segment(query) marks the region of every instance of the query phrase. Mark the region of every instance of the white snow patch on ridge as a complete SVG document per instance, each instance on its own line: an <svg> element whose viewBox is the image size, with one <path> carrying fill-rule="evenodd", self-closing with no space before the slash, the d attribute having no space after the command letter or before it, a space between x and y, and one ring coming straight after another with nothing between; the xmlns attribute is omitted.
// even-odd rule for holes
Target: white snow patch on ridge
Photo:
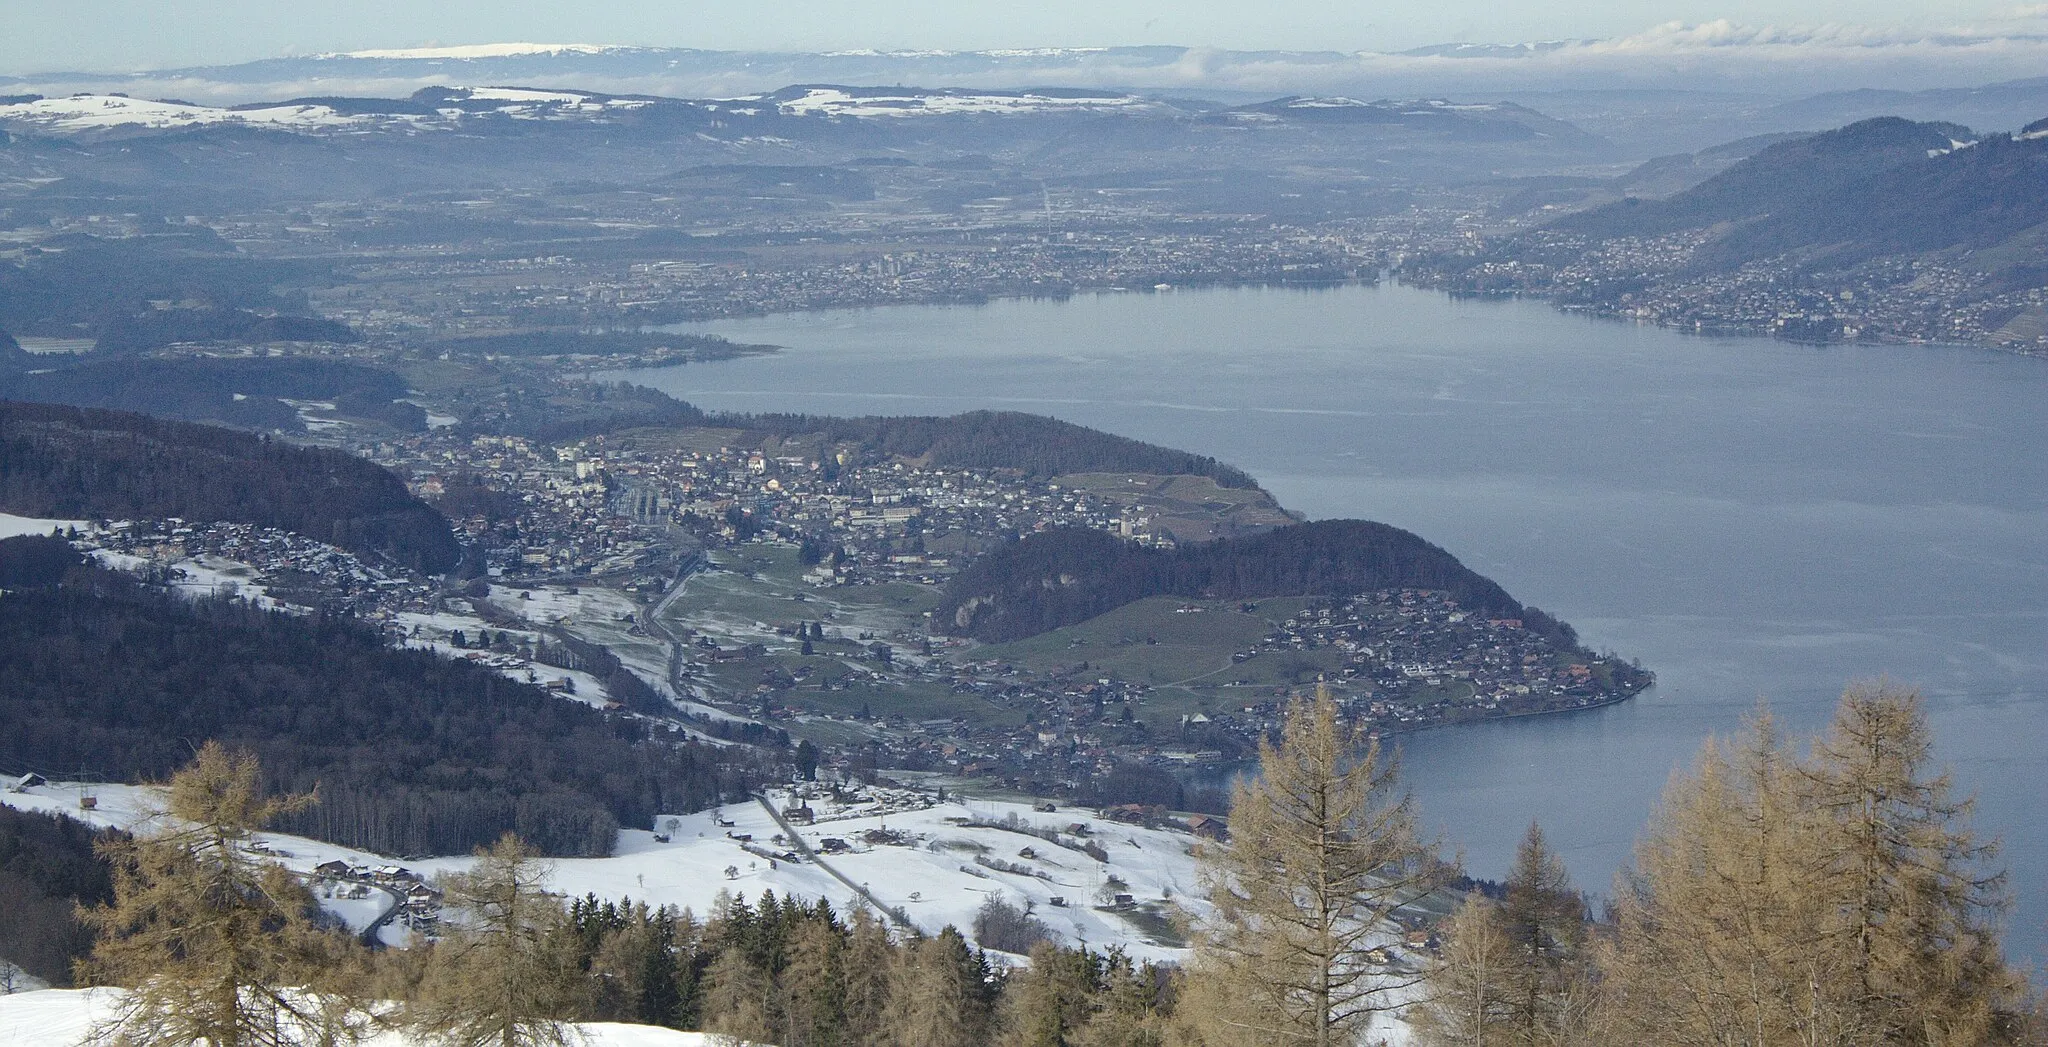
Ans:
<svg viewBox="0 0 2048 1047"><path fill-rule="evenodd" d="M532 56L590 55L648 50L630 45L551 44L524 42L502 43L394 49L375 49L321 54L313 57L328 59L344 58L386 60L431 59L477 59Z"/></svg>
<svg viewBox="0 0 2048 1047"><path fill-rule="evenodd" d="M177 128L226 124L299 128L359 126L370 122L370 118L345 116L325 105L287 105L245 110L235 110L167 101L157 101L113 95L79 95L66 98L49 98L0 106L0 122L17 122L57 131L80 131L127 126Z"/></svg>
<svg viewBox="0 0 2048 1047"><path fill-rule="evenodd" d="M958 114L1001 115L1088 111L1130 111L1155 108L1156 102L1130 95L1079 95L1025 92L999 93L908 92L893 94L864 90L857 93L838 88L813 87L794 97L752 96L729 101L746 102L767 102L773 100L785 114L866 117L903 117Z"/></svg>

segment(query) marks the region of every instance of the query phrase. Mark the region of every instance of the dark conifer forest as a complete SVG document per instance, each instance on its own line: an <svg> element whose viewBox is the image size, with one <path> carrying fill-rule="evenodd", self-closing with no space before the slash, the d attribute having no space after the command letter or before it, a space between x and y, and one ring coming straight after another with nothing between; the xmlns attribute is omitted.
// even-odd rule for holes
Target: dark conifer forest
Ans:
<svg viewBox="0 0 2048 1047"><path fill-rule="evenodd" d="M1385 588L1410 587L1447 591L1464 608L1524 618L1529 627L1569 647L1577 642L1568 627L1535 610L1522 607L1497 584L1465 567L1453 555L1409 532L1376 522L1340 520L1308 523L1251 536L1164 551L1136 546L1097 530L1064 529L1035 534L985 556L956 575L934 617L937 628L991 642L1019 639L1086 620L1137 600L1160 595L1215 599L1250 599L1298 595L1341 596Z"/></svg>
<svg viewBox="0 0 2048 1047"><path fill-rule="evenodd" d="M94 934L74 917L75 905L108 902L113 897L109 867L93 851L101 832L70 818L20 811L0 805L0 956L18 965L30 975L56 985L69 984L73 961L89 951Z"/></svg>
<svg viewBox="0 0 2048 1047"><path fill-rule="evenodd" d="M379 466L340 452L296 446L250 434L111 411L0 401L0 509L21 515L63 518L164 518L238 522L284 529L421 572L441 573L455 566L462 552L444 516L410 494L402 481Z"/></svg>
<svg viewBox="0 0 2048 1047"><path fill-rule="evenodd" d="M512 830L551 855L609 854L620 825L647 826L657 813L696 810L743 791L751 769L723 750L652 736L643 722L605 713L467 663L384 646L378 634L347 620L295 617L220 598L192 603L107 570L76 568L59 587L14 590L0 601L0 771L121 781L162 779L211 738L258 754L274 789L319 792L318 805L280 821L279 829L390 854L462 853Z"/></svg>

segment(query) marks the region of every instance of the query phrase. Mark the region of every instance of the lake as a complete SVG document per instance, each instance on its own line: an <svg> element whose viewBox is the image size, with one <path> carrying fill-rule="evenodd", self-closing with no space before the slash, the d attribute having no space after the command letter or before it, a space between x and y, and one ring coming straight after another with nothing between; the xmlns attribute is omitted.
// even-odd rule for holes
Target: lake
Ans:
<svg viewBox="0 0 2048 1047"><path fill-rule="evenodd" d="M2048 751L2048 361L1961 347L1803 346L1758 339L1709 338L1560 314L1541 302L1460 300L1412 288L1351 286L1325 290L1231 289L778 315L677 328L788 347L778 355L615 375L714 409L852 414L944 414L983 408L1026 410L1218 458L1247 469L1285 505L1313 516L1374 518L1416 531L1530 602L1570 620L1590 645L1642 660L1660 684L1634 701L1596 711L1432 731L1404 738L1407 782L1477 875L1500 877L1527 822L1539 819L1583 886L1604 891L1664 784L1710 734L1732 732L1761 697L1794 735L1818 730L1847 680L1884 674L1923 689L1942 760L1978 798L1977 826L2004 837L2016 906L2008 938L2014 955L2048 960L2048 831L2042 758Z"/></svg>

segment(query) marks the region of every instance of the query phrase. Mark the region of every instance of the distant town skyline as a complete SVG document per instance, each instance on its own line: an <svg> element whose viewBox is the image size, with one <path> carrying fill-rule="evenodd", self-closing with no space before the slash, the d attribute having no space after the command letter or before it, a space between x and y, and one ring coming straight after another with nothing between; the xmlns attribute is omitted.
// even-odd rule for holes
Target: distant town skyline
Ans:
<svg viewBox="0 0 2048 1047"><path fill-rule="evenodd" d="M1568 8L1542 0L1499 0L1485 5L1425 3L1420 0L1332 5L1323 0L1271 0L1257 5L1223 0L1124 0L1109 4L1064 0L996 7L921 0L785 0L764 17L762 5L734 0L701 0L688 4L625 0L605 6L474 0L432 3L368 0L282 8L273 2L211 0L205 5L166 5L157 0L81 0L76 3L24 5L9 13L9 31L0 40L0 74L25 75L62 71L104 72L227 64L297 54L523 41L778 51L857 49L978 49L1159 44L1251 50L1395 51L1450 42L1505 43L1560 39L1609 39L1631 47L1739 47L1749 43L1878 49L1964 38L1989 41L2048 39L2048 5L1972 0L1940 7L1915 0L1685 0L1653 5L1634 0L1587 0Z"/></svg>

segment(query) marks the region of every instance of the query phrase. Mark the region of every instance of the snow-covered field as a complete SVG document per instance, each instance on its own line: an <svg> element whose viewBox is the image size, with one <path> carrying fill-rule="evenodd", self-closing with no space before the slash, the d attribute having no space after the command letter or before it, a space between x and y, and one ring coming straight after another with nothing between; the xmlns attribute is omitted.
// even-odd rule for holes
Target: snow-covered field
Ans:
<svg viewBox="0 0 2048 1047"><path fill-rule="evenodd" d="M77 528L82 531L91 529L91 522L82 520L64 520L24 517L0 512L0 539L30 535L49 535L53 529Z"/></svg>
<svg viewBox="0 0 2048 1047"><path fill-rule="evenodd" d="M12 1047L79 1047L96 1025L113 1014L120 990L94 989L90 990L44 990L0 996L0 1043ZM720 1041L709 1035L646 1026L611 1023L585 1023L576 1027L583 1047L710 1047ZM394 1031L373 1036L365 1041L365 1047L422 1047L422 1041Z"/></svg>
<svg viewBox="0 0 2048 1047"><path fill-rule="evenodd" d="M1025 906L1069 944L1123 948L1137 960L1184 960L1186 951L1162 939L1168 902L1203 910L1189 834L1106 822L1077 807L1042 813L1022 804L977 801L939 803L909 790L876 790L863 802L840 806L819 795L808 799L817 823L797 829L815 850L828 839L846 841L851 851L824 859L842 874L928 933L952 924L970 936L975 913L991 894ZM853 890L812 862L767 857L792 849L774 838L782 830L757 802L657 819L667 843L648 831L622 831L615 857L554 860L549 885L556 892L688 907L701 916L715 909L722 893L757 898L764 889L808 899L826 897L843 912L864 904ZM9 1047L73 1047L90 1022L91 998L81 992L45 991L0 998L0 1044ZM22 794L0 793L0 801L11 806L64 813L97 824L136 828L150 824L155 790L135 786L56 784ZM289 867L303 872L333 858L356 864L387 864L386 858L296 837L265 833L259 841ZM710 1038L638 1026L586 1025L588 1047L709 1047ZM1087 824L1086 837L1061 831L1063 841L1090 840L1104 848L1106 863L1054 842L981 823L1002 823L1014 815L1020 827L1065 828ZM1402 1047L1411 1041L1407 1023L1388 1016L1375 1024L1366 1042ZM471 859L450 857L407 864L428 876L468 868ZM1003 871L975 863L976 855L1045 874ZM414 1047L396 1035L372 1041L373 1047ZM868 832L899 833L900 843L868 842ZM1128 904L1103 904L1110 890L1131 896ZM82 795L95 796L97 810L80 810ZM787 794L771 798L780 807L794 802ZM1396 989L1395 998L1406 1002L1414 990ZM1398 950L1394 934L1381 943Z"/></svg>
<svg viewBox="0 0 2048 1047"><path fill-rule="evenodd" d="M992 895L1032 911L1068 943L1123 947L1137 959L1176 959L1184 955L1167 930L1166 914L1172 904L1201 905L1190 834L1106 822L1077 807L1042 814L1023 804L972 801L937 804L904 790L879 790L863 802L840 807L821 797L808 801L819 821L797 829L814 850L823 851L827 839L844 841L849 851L824 858L833 868L929 933L951 925L970 931L978 908ZM714 909L722 892L756 898L765 890L807 898L827 898L844 911L864 903L854 890L812 861L770 857L794 851L766 810L752 802L694 814L662 816L656 823L667 843L648 830L623 830L613 858L554 860L550 888L561 893L689 907L701 915ZM22 793L0 793L0 802L21 809L60 813L102 826L147 830L160 817L156 790L141 786L53 783ZM301 837L264 833L259 839L285 865L303 873L328 860L379 866L390 859ZM1014 815L1021 827L1056 829L1066 846L1014 831L962 822L1003 822ZM407 864L425 875L466 869L469 857L442 857ZM1098 844L1109 859L1103 863L1074 848L1085 840ZM868 843L870 831L895 833L900 843ZM1032 871L1002 871L976 862L977 857ZM1077 823L1088 827L1085 836L1062 831ZM1117 893L1131 896L1122 907L1109 904ZM95 810L81 809L86 795L95 799ZM777 794L771 802L788 806L791 798Z"/></svg>
<svg viewBox="0 0 2048 1047"><path fill-rule="evenodd" d="M372 123L374 118L343 115L325 105L293 105L241 110L110 95L83 95L64 98L47 98L0 106L0 121L56 132L77 132L127 126L163 129L226 124L307 129L360 127Z"/></svg>

